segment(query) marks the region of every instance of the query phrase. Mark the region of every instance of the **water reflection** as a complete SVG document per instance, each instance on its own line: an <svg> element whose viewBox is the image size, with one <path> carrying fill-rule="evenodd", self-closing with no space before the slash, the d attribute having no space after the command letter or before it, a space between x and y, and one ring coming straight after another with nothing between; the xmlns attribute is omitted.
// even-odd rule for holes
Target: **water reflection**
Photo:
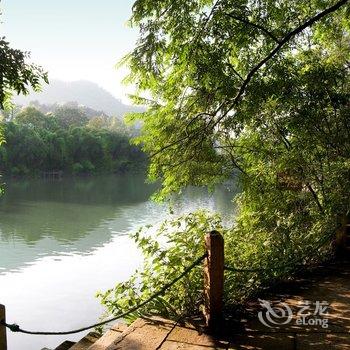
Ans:
<svg viewBox="0 0 350 350"><path fill-rule="evenodd" d="M136 212L142 216L146 213L147 201L151 193L155 190L155 186L145 186L143 176L131 175L133 176L114 176L94 178L78 178L64 179L60 181L44 181L33 180L8 182L6 186L6 192L0 201L0 266L2 270L15 269L34 260L38 257L74 252L89 253L94 249L109 241L113 234L122 234L128 232L132 225L132 217Z"/></svg>
<svg viewBox="0 0 350 350"><path fill-rule="evenodd" d="M169 215L166 206L150 202L149 197L157 187L153 185L145 185L143 176L134 175L70 179L50 182L36 181L12 181L7 184L6 193L0 200L0 303L6 304L8 322L17 322L25 329L36 329L64 330L76 328L96 322L103 311L102 307L94 297L97 290L105 290L128 278L141 263L142 257L134 243L126 234L142 225L159 222ZM182 196L174 199L173 206L176 214L202 208L218 211L231 217L233 207L231 201L235 189L218 188L211 196L204 189L188 188ZM9 350L34 350L46 347L53 348L66 339L66 336L56 337L35 337L9 332ZM68 338L72 340L78 340L83 334L78 334Z"/></svg>
<svg viewBox="0 0 350 350"><path fill-rule="evenodd" d="M167 214L166 205L157 204L149 200L150 195L156 190L156 185L146 185L142 175L124 175L122 176L107 176L91 178L68 178L58 181L27 180L23 181L9 181L6 185L6 193L0 200L0 273L9 270L15 270L33 262L39 257L74 253L85 254L90 254L97 248L109 242L113 236L126 234L141 225L163 219ZM177 213L191 210L202 207L228 213L232 208L231 200L233 194L226 190L219 189L209 196L204 189L191 188L186 190L184 195L174 200L174 207Z"/></svg>
<svg viewBox="0 0 350 350"><path fill-rule="evenodd" d="M102 220L109 220L115 218L116 212L145 201L154 190L155 186L145 186L143 176L129 176L65 179L61 181L39 181L9 182L6 187L6 194L0 200L0 219L1 239L6 240L18 237L30 244L48 236L63 242L73 242L84 236L92 229L99 225Z"/></svg>

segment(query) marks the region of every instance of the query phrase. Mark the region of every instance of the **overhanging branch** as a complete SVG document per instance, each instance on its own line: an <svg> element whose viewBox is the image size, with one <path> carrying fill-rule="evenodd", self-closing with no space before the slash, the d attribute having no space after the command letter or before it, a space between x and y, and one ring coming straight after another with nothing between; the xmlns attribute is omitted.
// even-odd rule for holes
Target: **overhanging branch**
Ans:
<svg viewBox="0 0 350 350"><path fill-rule="evenodd" d="M246 91L247 87L256 73L279 52L280 52L285 45L296 36L315 23L332 13L336 11L349 2L349 0L341 0L303 23L290 32L278 41L278 45L264 58L250 70L243 82L238 92L229 105L227 101L223 102L212 115L213 115L213 119L227 104L227 108L216 121L212 120L202 130L196 130L192 133L182 137L158 149L151 157L154 157L163 151L172 147L184 141L189 138L193 138L202 133L207 131L209 127L213 129L217 126L240 101Z"/></svg>
<svg viewBox="0 0 350 350"><path fill-rule="evenodd" d="M226 13L224 14L228 16L231 18L236 20L253 27L261 31L276 42L276 43L280 43L280 40L271 32L261 25L258 24L250 21L242 17L238 16L233 13Z"/></svg>
<svg viewBox="0 0 350 350"><path fill-rule="evenodd" d="M250 71L245 79L232 103L223 115L215 122L215 126L223 119L227 116L228 112L238 103L245 92L248 85L256 73L270 60L293 38L303 31L307 28L311 26L316 22L320 20L326 16L334 12L350 1L348 0L341 0L332 6L321 12L308 20L287 34L284 38L280 40L278 45L263 59ZM220 111L224 104L222 104L218 109L216 114Z"/></svg>

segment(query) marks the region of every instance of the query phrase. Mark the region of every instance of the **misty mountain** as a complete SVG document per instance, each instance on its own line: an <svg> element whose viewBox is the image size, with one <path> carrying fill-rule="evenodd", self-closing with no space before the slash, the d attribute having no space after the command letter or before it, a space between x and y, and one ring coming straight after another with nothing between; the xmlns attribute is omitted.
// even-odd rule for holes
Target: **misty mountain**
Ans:
<svg viewBox="0 0 350 350"><path fill-rule="evenodd" d="M65 82L57 80L52 80L49 85L43 85L43 91L39 93L32 92L26 96L21 95L14 97L14 103L21 105L29 105L31 101L36 101L42 104L51 105L56 103L61 104L74 101L80 104L98 111L102 111L108 115L121 117L128 112L142 111L142 107L128 105L124 104L110 93L93 82L87 81L83 81Z"/></svg>

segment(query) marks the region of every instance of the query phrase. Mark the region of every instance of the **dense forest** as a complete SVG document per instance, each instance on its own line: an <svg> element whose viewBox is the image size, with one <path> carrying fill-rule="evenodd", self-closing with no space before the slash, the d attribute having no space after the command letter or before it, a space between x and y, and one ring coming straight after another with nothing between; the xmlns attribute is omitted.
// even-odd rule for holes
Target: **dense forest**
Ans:
<svg viewBox="0 0 350 350"><path fill-rule="evenodd" d="M6 141L0 146L0 155L1 173L12 176L39 175L43 172L52 171L62 171L69 174L81 174L112 173L130 171L139 171L145 168L146 158L144 154L138 147L129 144L129 140L134 131L129 128L117 117L110 117L104 114L85 107L81 107L73 103L69 104L48 106L37 104L22 109L16 108L12 109L11 113L4 114L3 135Z"/></svg>

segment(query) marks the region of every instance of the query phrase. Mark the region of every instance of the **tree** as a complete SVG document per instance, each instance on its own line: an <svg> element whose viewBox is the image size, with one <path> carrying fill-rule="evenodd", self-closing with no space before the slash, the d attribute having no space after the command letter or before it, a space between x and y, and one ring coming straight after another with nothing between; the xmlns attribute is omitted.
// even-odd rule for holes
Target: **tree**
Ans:
<svg viewBox="0 0 350 350"><path fill-rule="evenodd" d="M16 123L21 124L30 125L37 128L44 128L53 130L58 128L58 124L57 120L54 115L50 113L46 114L43 113L39 110L32 106L30 106L23 109L18 113L14 119Z"/></svg>
<svg viewBox="0 0 350 350"><path fill-rule="evenodd" d="M117 314L145 299L187 266L203 251L203 232L215 228L225 233L225 262L243 270L265 267L258 273L233 273L225 276L225 300L227 304L241 302L280 277L290 278L299 264L309 265L323 260L332 253L331 241L341 217L350 213L350 110L349 106L350 9L348 0L214 0L135 0L131 24L140 28L140 35L136 47L125 59L131 70L128 80L138 87L135 101L149 106L144 114L134 114L130 119L143 121L142 133L136 140L150 156L149 177L163 181L160 199L189 185L211 186L237 175L243 190L236 199L238 206L234 224L225 231L216 218L194 212L179 219L162 223L157 234L137 232L134 239L145 254L144 268L134 274L130 279L100 295L102 302L110 313ZM176 319L202 303L200 271L190 276L190 281L181 283L145 307L142 312L159 314Z"/></svg>
<svg viewBox="0 0 350 350"><path fill-rule="evenodd" d="M32 176L38 175L43 171L61 170L67 173L81 174L98 173L114 173L128 171L145 171L146 159L140 148L129 144L129 138L122 133L107 129L94 129L88 126L78 127L71 125L61 127L53 114L44 114L33 107L27 107L20 112L13 121L4 121L4 136L7 142L0 147L0 169L3 174L17 176L28 175Z"/></svg>
<svg viewBox="0 0 350 350"><path fill-rule="evenodd" d="M89 122L88 118L86 114L83 110L78 107L77 107L66 105L62 106L60 106L55 109L53 113L57 119L59 123L62 128L68 128L71 126L77 127L78 126L84 126Z"/></svg>
<svg viewBox="0 0 350 350"><path fill-rule="evenodd" d="M302 255L303 246L317 246L317 240L334 237L335 228L350 211L350 126L349 89L350 65L349 25L350 9L348 0L274 1L267 0L165 1L155 3L149 0L137 0L134 5L131 23L141 29L137 47L124 59L131 69L129 80L139 88L134 100L149 105L147 112L133 115L131 119L143 121L142 133L136 140L150 156L149 176L153 180L161 179L163 187L158 197L162 198L189 185L211 186L237 175L243 192L235 199L239 205L234 230L236 235L249 236L249 232L273 234L273 240L280 252ZM142 98L145 91L148 98Z"/></svg>
<svg viewBox="0 0 350 350"><path fill-rule="evenodd" d="M47 74L41 67L34 64L27 63L27 60L30 56L28 52L24 52L17 49L12 48L3 36L0 40L0 109L3 109L10 104L11 97L13 92L20 94L28 94L28 88L31 87L36 91L40 90L41 81L48 83L48 79Z"/></svg>
<svg viewBox="0 0 350 350"><path fill-rule="evenodd" d="M109 117L107 117L102 115L100 116L96 116L90 119L87 125L89 128L97 130L103 129L107 129L109 126Z"/></svg>
<svg viewBox="0 0 350 350"><path fill-rule="evenodd" d="M163 179L163 196L189 185L211 185L221 182L238 170L244 181L257 184L262 181L260 165L267 177L277 182L277 175L283 173L306 188L320 212L324 211L325 202L330 203L328 190L337 182L337 188L345 189L349 149L348 103L349 91L349 8L347 0L335 1L234 1L230 0L206 1L164 1L155 3L149 0L137 0L134 5L131 23L142 28L136 48L125 59L132 72L129 78L140 89L135 101L148 104L148 111L141 116L144 123L142 135L137 140L151 156L150 179ZM335 180L331 166L342 167L342 179ZM141 98L144 91L151 95L151 99ZM136 120L141 115L133 115Z"/></svg>

